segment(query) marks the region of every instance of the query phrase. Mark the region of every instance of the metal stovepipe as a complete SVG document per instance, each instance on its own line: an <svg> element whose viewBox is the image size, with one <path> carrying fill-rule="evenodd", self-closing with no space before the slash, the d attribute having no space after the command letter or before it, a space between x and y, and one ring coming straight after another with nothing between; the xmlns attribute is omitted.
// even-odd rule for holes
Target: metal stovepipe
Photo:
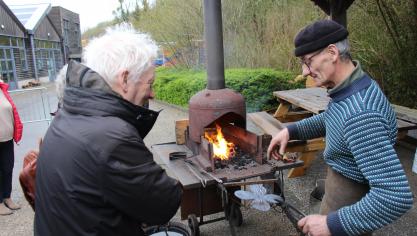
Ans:
<svg viewBox="0 0 417 236"><path fill-rule="evenodd" d="M221 0L204 0L204 13L205 35L205 44L207 63L207 89L212 90L225 89L224 68L223 37L222 26Z"/></svg>

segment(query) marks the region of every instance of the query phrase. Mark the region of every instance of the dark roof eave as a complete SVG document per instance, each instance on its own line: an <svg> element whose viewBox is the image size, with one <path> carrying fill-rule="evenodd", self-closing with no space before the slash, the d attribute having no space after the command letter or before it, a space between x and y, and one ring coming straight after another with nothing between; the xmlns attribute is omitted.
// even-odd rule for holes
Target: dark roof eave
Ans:
<svg viewBox="0 0 417 236"><path fill-rule="evenodd" d="M3 0L0 0L0 6L2 6L5 10L5 11L9 13L10 17L12 17L15 22L18 26L23 32L25 35L27 32L27 31L25 27L15 15L5 3Z"/></svg>

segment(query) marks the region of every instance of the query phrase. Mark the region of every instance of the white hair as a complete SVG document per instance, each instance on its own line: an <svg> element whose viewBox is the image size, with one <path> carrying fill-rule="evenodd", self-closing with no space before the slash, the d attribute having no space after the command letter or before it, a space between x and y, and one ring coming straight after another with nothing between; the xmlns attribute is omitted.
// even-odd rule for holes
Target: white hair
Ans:
<svg viewBox="0 0 417 236"><path fill-rule="evenodd" d="M58 99L58 101L61 105L62 104L63 98L64 90L66 86L66 76L68 65L69 64L67 64L63 66L63 67L59 72L55 80L55 86Z"/></svg>
<svg viewBox="0 0 417 236"><path fill-rule="evenodd" d="M132 79L135 80L141 77L142 74L153 65L153 60L156 59L158 47L148 34L142 33L135 30L131 24L124 23L113 27L107 28L106 32L103 36L93 39L86 47L84 51L83 57L85 65L95 71L103 77L109 85L113 85L117 77L122 71L127 70L129 73L128 79Z"/></svg>
<svg viewBox="0 0 417 236"><path fill-rule="evenodd" d="M339 51L339 55L342 61L347 60L351 60L350 49L348 39L344 39L335 43L335 45L338 49Z"/></svg>

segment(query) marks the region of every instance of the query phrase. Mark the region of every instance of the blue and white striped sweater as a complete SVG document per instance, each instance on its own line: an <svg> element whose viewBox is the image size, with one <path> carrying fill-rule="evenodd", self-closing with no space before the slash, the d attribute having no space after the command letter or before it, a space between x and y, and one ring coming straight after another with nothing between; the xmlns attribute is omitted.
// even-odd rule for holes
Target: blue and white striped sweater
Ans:
<svg viewBox="0 0 417 236"><path fill-rule="evenodd" d="M301 121L289 126L290 138L303 140L326 136L326 147L324 151L324 158L327 164L339 173L357 182L369 184L370 192L356 204L344 207L328 215L328 225L333 235L356 235L378 229L394 221L412 207L413 197L406 176L394 149L397 132L396 116L389 102L375 81L371 80L366 74L364 77L355 81L347 87L331 95L332 99L327 110L323 113Z"/></svg>

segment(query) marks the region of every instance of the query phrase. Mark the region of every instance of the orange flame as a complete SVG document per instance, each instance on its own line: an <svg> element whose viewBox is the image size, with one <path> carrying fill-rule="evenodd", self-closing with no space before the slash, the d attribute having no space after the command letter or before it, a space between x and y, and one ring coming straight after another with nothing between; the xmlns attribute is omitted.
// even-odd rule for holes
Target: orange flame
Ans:
<svg viewBox="0 0 417 236"><path fill-rule="evenodd" d="M214 156L222 160L227 160L234 156L235 152L234 150L235 146L232 142L227 142L222 133L221 128L217 123L216 125L216 133L205 132L205 137L209 142L213 144L213 148Z"/></svg>

